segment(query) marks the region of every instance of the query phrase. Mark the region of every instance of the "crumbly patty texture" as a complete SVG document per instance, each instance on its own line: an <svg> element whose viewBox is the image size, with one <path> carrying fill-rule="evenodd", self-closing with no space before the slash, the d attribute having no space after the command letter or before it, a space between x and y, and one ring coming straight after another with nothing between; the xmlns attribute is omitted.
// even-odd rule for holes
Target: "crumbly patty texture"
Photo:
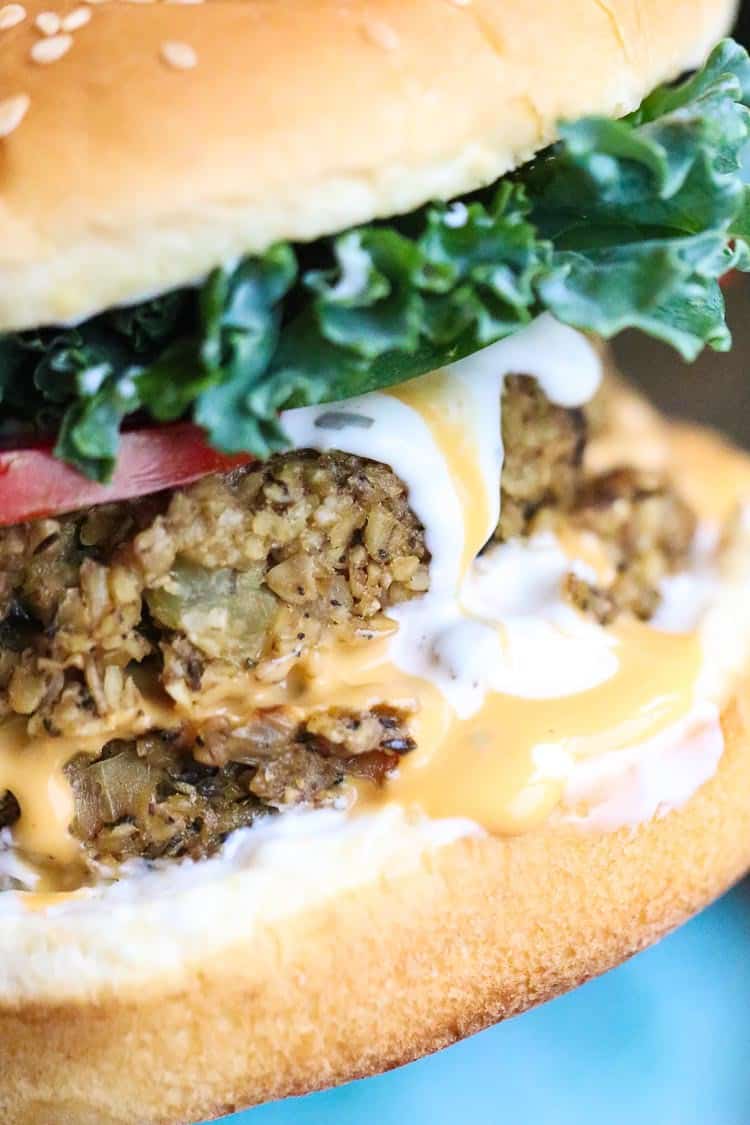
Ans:
<svg viewBox="0 0 750 1125"><path fill-rule="evenodd" d="M186 855L197 859L215 850L234 829L249 826L261 816L292 805L331 803L345 778L358 778L380 783L414 744L400 716L386 706L354 714L334 708L292 726L282 714L260 713L239 731L215 729L197 735L182 731L157 731L137 740L112 740L97 759L81 754L66 767L75 793L76 815L72 829L99 867L137 856L150 859Z"/></svg>
<svg viewBox="0 0 750 1125"><path fill-rule="evenodd" d="M578 493L572 519L574 527L580 532L594 536L603 549L608 575L604 583L589 583L572 573L567 576L565 591L576 607L607 625L620 613L628 612L642 620L649 620L660 603L660 586L663 578L683 566L688 555L695 531L695 519L690 509L659 474L625 468L610 471L585 481Z"/></svg>
<svg viewBox="0 0 750 1125"><path fill-rule="evenodd" d="M388 609L429 589L429 550L404 485L389 467L344 454L294 451L230 474L210 476L189 487L0 530L0 706L5 717L24 716L32 736L75 736L91 718L105 720L140 705L145 683L172 700L199 699L251 669L261 686L285 683L320 644L358 642L384 628ZM114 737L95 755L81 752L66 766L75 796L74 830L96 868L131 858L210 854L235 829L284 807L339 802L344 780L363 779L382 785L403 755L414 748L408 714L383 704L352 713L332 702L305 715L289 706L261 705L239 725L218 713L148 730L140 737ZM578 609L605 624L624 612L647 620L657 608L662 577L684 565L694 533L694 516L665 478L625 468L591 476L584 457L589 429L607 406L595 403L589 412L551 405L534 379L521 375L507 378L503 393L502 515L494 537L501 542L546 528L593 543L601 561L595 583L569 574L563 592ZM18 819L18 803L0 794L0 830Z"/></svg>
<svg viewBox="0 0 750 1125"><path fill-rule="evenodd" d="M534 518L543 510L567 511L573 506L582 475L583 459L587 435L587 419L583 409L567 409L553 404L547 399L536 380L528 376L517 375L506 378L502 406L502 433L504 449L504 461L501 485L501 513L496 535L502 541L530 533Z"/></svg>
<svg viewBox="0 0 750 1125"><path fill-rule="evenodd" d="M0 543L3 632L1 679L5 711L30 716L30 733L68 734L93 713L103 716L131 705L137 688L129 670L145 661L157 662L165 687L181 681L196 692L207 675L253 667L261 678L281 680L328 629L345 640L390 607L427 589L429 556L421 526L409 508L405 487L387 467L346 455L293 452L233 474L210 476L190 487L136 501L108 505L55 520L39 520L2 530Z"/></svg>

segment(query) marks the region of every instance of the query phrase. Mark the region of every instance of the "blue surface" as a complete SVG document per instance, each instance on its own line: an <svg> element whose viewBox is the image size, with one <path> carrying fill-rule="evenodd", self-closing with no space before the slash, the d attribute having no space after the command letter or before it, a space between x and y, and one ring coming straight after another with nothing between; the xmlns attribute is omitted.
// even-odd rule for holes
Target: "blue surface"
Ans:
<svg viewBox="0 0 750 1125"><path fill-rule="evenodd" d="M326 1093L264 1107L225 1119L225 1125L321 1125L338 1122L348 1125L402 1125L406 1121L436 1125L501 1125L745 1125L750 1125L750 885L743 886L655 948L570 995L401 1070Z"/></svg>

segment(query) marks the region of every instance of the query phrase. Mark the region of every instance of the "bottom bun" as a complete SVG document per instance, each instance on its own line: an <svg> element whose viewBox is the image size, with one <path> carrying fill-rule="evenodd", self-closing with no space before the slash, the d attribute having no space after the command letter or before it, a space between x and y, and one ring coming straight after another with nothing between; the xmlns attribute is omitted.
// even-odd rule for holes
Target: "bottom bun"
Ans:
<svg viewBox="0 0 750 1125"><path fill-rule="evenodd" d="M681 808L637 828L602 834L585 833L559 822L517 838L499 839L468 832L439 847L423 847L413 859L290 912L241 926L254 904L237 892L231 937L217 916L210 951L179 949L161 969L147 967L147 935L135 905L122 932L116 911L107 914L108 938L123 945L116 973L84 940L85 915L59 914L28 958L29 974L52 955L55 942L67 943L67 960L54 960L56 979L24 988L23 964L16 994L7 986L0 1004L0 1119L4 1125L140 1125L190 1122L267 1100L314 1090L395 1067L559 994L612 967L670 931L725 890L750 864L750 686L742 685L722 714L726 745L717 773ZM48 918L28 912L0 923L0 956L7 959L28 916L37 926ZM131 956L131 984L121 979L126 957ZM188 910L176 895L169 918ZM99 927L106 903L99 901Z"/></svg>

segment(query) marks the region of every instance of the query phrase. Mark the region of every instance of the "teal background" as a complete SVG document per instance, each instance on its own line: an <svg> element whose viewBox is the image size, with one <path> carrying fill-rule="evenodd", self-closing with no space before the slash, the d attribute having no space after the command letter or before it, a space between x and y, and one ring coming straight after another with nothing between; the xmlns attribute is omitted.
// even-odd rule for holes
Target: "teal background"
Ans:
<svg viewBox="0 0 750 1125"><path fill-rule="evenodd" d="M401 1125L405 1122L435 1125L686 1125L750 1125L750 886L744 885L656 947L575 992L435 1055L392 1073L320 1094L263 1107L225 1119L227 1125Z"/></svg>

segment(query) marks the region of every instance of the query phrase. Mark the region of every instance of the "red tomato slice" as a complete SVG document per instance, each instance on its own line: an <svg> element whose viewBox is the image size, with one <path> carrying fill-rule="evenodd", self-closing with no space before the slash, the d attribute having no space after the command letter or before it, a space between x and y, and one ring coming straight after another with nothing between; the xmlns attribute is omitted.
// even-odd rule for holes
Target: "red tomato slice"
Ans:
<svg viewBox="0 0 750 1125"><path fill-rule="evenodd" d="M179 423L156 428L130 431L122 434L116 469L112 480L107 485L91 481L70 466L53 456L51 442L16 449L0 450L0 527L44 516L58 514L111 501L128 499L191 482L211 473L228 471L252 460L250 455L225 455L209 446L200 428L190 423Z"/></svg>

